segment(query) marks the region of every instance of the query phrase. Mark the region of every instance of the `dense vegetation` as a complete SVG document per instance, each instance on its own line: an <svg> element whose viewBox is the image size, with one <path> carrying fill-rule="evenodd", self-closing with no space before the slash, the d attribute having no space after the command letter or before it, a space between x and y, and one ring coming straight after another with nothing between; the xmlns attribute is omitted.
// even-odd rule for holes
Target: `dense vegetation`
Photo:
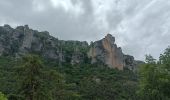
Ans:
<svg viewBox="0 0 170 100"><path fill-rule="evenodd" d="M139 79L139 87L138 94L141 99L142 100L170 100L170 47L168 47L163 54L160 55L159 61L155 62L157 61L150 55L146 55L146 60L147 64L146 64L141 67L139 75L140 75Z"/></svg>
<svg viewBox="0 0 170 100"><path fill-rule="evenodd" d="M161 54L159 61L157 61L150 55L146 55L146 61L147 63L140 66L139 75L129 70L120 71L116 69L111 69L104 65L100 64L88 64L88 63L73 65L66 63L60 63L47 59L42 58L41 56L33 55L27 55L21 58L15 58L7 56L1 56L0 59L0 100L17 100L141 100L170 100L170 48L167 48L164 54Z"/></svg>
<svg viewBox="0 0 170 100"><path fill-rule="evenodd" d="M136 98L134 92L135 92L137 79L133 72L128 70L122 71L115 69L111 69L103 65L93 65L89 64L73 65L67 64L65 63L60 66L54 61L49 61L38 57L34 55L29 55L20 59L16 59L8 57L0 57L0 65L1 70L0 79L0 90L7 96L9 100L59 100L111 100L115 99L116 100L120 100L134 99Z"/></svg>

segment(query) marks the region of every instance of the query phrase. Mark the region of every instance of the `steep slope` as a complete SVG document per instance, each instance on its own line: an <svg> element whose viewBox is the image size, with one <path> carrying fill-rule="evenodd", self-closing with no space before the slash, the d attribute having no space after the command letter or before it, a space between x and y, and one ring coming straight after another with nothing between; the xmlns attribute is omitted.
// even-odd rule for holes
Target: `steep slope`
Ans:
<svg viewBox="0 0 170 100"><path fill-rule="evenodd" d="M59 63L68 63L72 64L89 63L91 62L92 64L97 63L101 63L107 65L111 68L117 68L120 70L124 70L122 69L127 68L132 70L135 68L133 68L135 64L133 63L135 62L133 57L128 55L124 55L120 47L118 47L115 43L115 39L110 33L101 40L95 42L90 45L88 45L88 43L84 41L83 42L77 41L68 41L60 40L49 35L50 34L46 31L42 32L38 32L37 30L33 30L28 27L28 25L23 26L19 26L14 29L12 28L8 25L5 25L0 27L0 55L6 56L10 56L19 57L28 53L35 53L40 55L48 59L52 59Z"/></svg>
<svg viewBox="0 0 170 100"><path fill-rule="evenodd" d="M127 69L133 70L135 66L135 61L133 56L123 54L123 53L120 47L117 47L116 43L115 45L115 36L114 38L111 34L107 34L107 36L104 36L106 37L102 39L91 44L91 46L90 50L88 54L91 59L91 63L94 63L101 62L107 65L111 68L116 68L120 70L123 70L125 68L129 68Z"/></svg>
<svg viewBox="0 0 170 100"><path fill-rule="evenodd" d="M49 33L45 31L43 32L38 32L37 30L33 30L28 27L28 25L23 26L19 26L14 29L12 28L8 25L4 25L3 27L0 27L0 55L4 55L9 56L7 55L18 57L24 54L28 53L32 53L41 54L43 57L51 59L55 59L56 61L65 62L73 62L71 63L81 62L76 60L78 59L83 60L78 56L84 56L85 49L88 48L88 44L87 42L73 41L67 41L59 40L49 35ZM84 50L83 52L79 52L80 50Z"/></svg>
<svg viewBox="0 0 170 100"><path fill-rule="evenodd" d="M97 41L93 43L89 53L89 55L92 59L92 63L96 63L97 61L98 60L99 60L104 63L110 67L115 68L119 68L117 69L123 70L124 63L122 62L124 61L123 58L124 53L123 55L122 51L120 47L119 49L115 43L115 38L110 34L109 33L106 37L101 40Z"/></svg>

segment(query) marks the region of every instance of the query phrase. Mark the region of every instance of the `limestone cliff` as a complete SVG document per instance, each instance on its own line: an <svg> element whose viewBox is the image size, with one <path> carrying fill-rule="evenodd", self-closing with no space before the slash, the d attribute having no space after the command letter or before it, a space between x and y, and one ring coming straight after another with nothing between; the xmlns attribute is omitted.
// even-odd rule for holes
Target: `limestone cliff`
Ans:
<svg viewBox="0 0 170 100"><path fill-rule="evenodd" d="M124 63L122 62L124 61L123 58L124 54L122 52L121 48L117 47L117 45L115 43L115 39L111 34L107 34L107 36L101 40L95 42L91 44L91 47L89 53L89 57L91 57L92 61L92 63L95 63L99 61L102 62L112 68L117 68L121 70L123 70Z"/></svg>
<svg viewBox="0 0 170 100"><path fill-rule="evenodd" d="M106 65L111 68L116 68L120 70L124 70L122 69L127 68L133 70L135 65L135 61L133 57L134 56L124 55L122 52L121 48L116 46L115 42L115 38L110 34L109 34L102 39L98 41L96 41L90 45L85 41L68 41L60 40L52 36L46 31L40 32L36 30L30 29L28 25L23 26L19 26L15 28L12 28L8 25L3 25L5 26L0 26L0 55L7 56L19 57L28 53L32 53L40 55L45 58L54 60L55 61L61 63L79 64L84 63L90 63L94 64L95 63L99 64L101 63Z"/></svg>
<svg viewBox="0 0 170 100"><path fill-rule="evenodd" d="M23 26L19 26L14 29L15 28L11 28L9 25L5 25L0 27L0 55L9 56L19 57L28 53L31 53L38 54L48 59L53 59L57 61L55 62L66 62L74 64L75 63L80 63L84 61L83 57L87 56L83 53L88 51L85 49L84 48L88 48L88 44L87 42L73 41L66 41L60 40L54 37L50 36L48 32L47 31L39 32L36 30L34 30L30 29L28 25ZM83 49L84 50L86 50L83 52L79 52Z"/></svg>
<svg viewBox="0 0 170 100"><path fill-rule="evenodd" d="M91 59L91 63L94 63L101 62L107 65L111 68L116 68L120 70L123 70L125 68L132 70L133 70L135 65L134 64L135 61L133 56L123 54L123 53L120 47L117 47L116 43L115 45L115 39L111 34L107 34L107 36L104 36L106 37L102 39L91 44L91 47L89 52L88 55Z"/></svg>

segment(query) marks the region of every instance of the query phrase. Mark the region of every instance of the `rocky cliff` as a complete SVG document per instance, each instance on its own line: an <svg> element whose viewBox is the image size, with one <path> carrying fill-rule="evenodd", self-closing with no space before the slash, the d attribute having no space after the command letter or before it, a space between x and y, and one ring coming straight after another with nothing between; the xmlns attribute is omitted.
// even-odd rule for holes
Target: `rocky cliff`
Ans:
<svg viewBox="0 0 170 100"><path fill-rule="evenodd" d="M124 54L122 52L121 48L117 47L117 45L115 43L115 39L111 34L107 34L107 36L101 40L95 42L91 44L91 47L89 53L89 57L93 58L92 59L91 63L92 62L93 63L100 62L98 61L102 62L112 68L117 68L121 70L123 69L124 63L123 64L124 59L123 61L124 57L123 59Z"/></svg>
<svg viewBox="0 0 170 100"><path fill-rule="evenodd" d="M104 36L106 37L102 39L91 44L91 47L89 52L88 55L91 59L91 63L94 63L101 62L107 65L111 68L116 68L120 70L124 70L122 69L127 68L133 70L134 65L134 61L135 61L133 56L128 55L124 55L120 47L117 47L116 43L115 45L115 36L114 38L111 34L107 34L107 36Z"/></svg>
<svg viewBox="0 0 170 100"><path fill-rule="evenodd" d="M28 53L35 53L40 55L48 59L52 59L56 61L56 62L63 63L77 64L84 63L89 63L91 62L92 64L97 63L102 63L109 66L111 68L116 68L122 71L125 67L126 68L133 70L134 66L134 59L132 56L126 55L123 54L121 48L116 46L115 42L115 38L110 34L109 34L102 39L93 43L89 46L88 43L84 41L80 42L81 41L68 41L60 40L54 37L50 36L48 32L47 31L41 32L36 31L38 30L33 30L28 27L28 25L15 27L15 29L10 27L9 25L5 25L0 27L0 55L6 56L10 56L19 57Z"/></svg>
<svg viewBox="0 0 170 100"><path fill-rule="evenodd" d="M33 30L28 27L28 25L23 26L19 26L14 29L12 28L8 25L5 25L0 27L0 55L9 56L19 57L25 54L30 53L34 53L39 54L44 57L49 59L53 59L59 62L71 62L72 64L77 63L81 63L83 60L82 56L83 57L85 57L86 48L88 48L88 44L87 42L73 41L68 41L58 40L58 39L51 36L49 34L47 31L41 32L36 31L38 30ZM80 53L81 49L85 50L82 53L81 51ZM78 58L79 60L79 61L77 60Z"/></svg>

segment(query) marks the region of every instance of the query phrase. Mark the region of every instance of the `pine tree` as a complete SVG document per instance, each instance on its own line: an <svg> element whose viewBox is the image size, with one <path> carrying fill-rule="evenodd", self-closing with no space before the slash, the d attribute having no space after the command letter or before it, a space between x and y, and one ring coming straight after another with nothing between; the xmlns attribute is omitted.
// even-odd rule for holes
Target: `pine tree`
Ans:
<svg viewBox="0 0 170 100"><path fill-rule="evenodd" d="M28 55L22 58L22 64L20 68L19 69L19 75L21 86L20 90L26 100L42 100L41 98L45 97L44 96L44 91L41 90L45 87L43 87L43 73L42 71L43 65L39 57L35 55Z"/></svg>

